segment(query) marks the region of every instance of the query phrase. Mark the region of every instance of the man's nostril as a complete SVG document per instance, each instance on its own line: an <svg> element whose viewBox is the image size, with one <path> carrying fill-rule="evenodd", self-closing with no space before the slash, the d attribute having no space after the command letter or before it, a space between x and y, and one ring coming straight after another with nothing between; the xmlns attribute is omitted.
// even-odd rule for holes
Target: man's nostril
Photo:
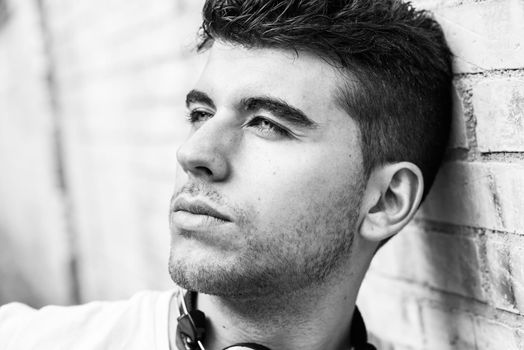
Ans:
<svg viewBox="0 0 524 350"><path fill-rule="evenodd" d="M208 168L204 166L199 166L195 167L195 170L204 174L208 176L212 176L213 175L212 171Z"/></svg>

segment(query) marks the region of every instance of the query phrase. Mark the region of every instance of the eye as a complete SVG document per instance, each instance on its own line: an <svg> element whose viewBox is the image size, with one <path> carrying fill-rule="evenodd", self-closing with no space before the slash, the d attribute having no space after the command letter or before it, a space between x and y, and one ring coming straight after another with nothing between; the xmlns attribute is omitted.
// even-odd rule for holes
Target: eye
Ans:
<svg viewBox="0 0 524 350"><path fill-rule="evenodd" d="M262 136L271 137L289 137L291 134L287 129L272 121L268 119L262 117L256 116L246 123L246 125L255 128L258 133L262 134Z"/></svg>
<svg viewBox="0 0 524 350"><path fill-rule="evenodd" d="M195 109L196 110L191 110L187 113L186 117L188 121L192 124L198 124L206 121L212 117L213 117L213 114L203 110Z"/></svg>

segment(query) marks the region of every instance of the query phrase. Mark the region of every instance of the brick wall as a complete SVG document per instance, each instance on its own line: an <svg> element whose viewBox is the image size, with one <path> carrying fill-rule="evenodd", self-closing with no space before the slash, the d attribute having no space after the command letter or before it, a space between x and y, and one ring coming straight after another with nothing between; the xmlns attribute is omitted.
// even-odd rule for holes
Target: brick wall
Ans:
<svg viewBox="0 0 524 350"><path fill-rule="evenodd" d="M36 306L51 303L69 304L97 299L124 298L143 288L171 288L167 272L168 237L167 209L174 178L176 149L186 131L183 115L183 100L204 60L187 50L193 42L202 0L0 0L0 161L2 165L0 188L0 304L17 299ZM524 2L520 0L417 0L416 4L433 11L442 24L454 53L456 102L452 139L446 162L431 193L415 221L379 252L360 292L359 303L379 349L524 349L524 198Z"/></svg>
<svg viewBox="0 0 524 350"><path fill-rule="evenodd" d="M184 114L185 94L196 77L202 60L190 52L200 20L201 1L165 0L111 0L81 1L43 0L44 15L48 20L47 32L54 69L57 110L63 145L63 158L67 168L66 175L74 239L72 243L77 269L76 273L80 300L123 298L143 288L159 289L173 287L166 269L169 250L168 205L173 187L176 160L175 153L186 132Z"/></svg>
<svg viewBox="0 0 524 350"><path fill-rule="evenodd" d="M0 6L0 120L0 302L17 299L37 304L49 302L58 303L72 302L70 264L71 259L68 243L68 237L64 215L63 190L59 174L60 163L56 153L57 142L54 116L48 92L48 62L45 55L46 47L41 35L41 25L37 1L4 1Z"/></svg>
<svg viewBox="0 0 524 350"><path fill-rule="evenodd" d="M441 170L435 185L413 224L408 227L378 253L362 288L359 302L376 341L382 349L480 349L524 349L524 90L524 2L517 0L466 1L440 0L417 0L416 5L432 10L443 27L455 57L455 85L457 105L454 114L453 134L445 165Z"/></svg>
<svg viewBox="0 0 524 350"><path fill-rule="evenodd" d="M202 0L101 0L79 1L57 0L2 0L9 10L9 17L0 30L0 144L1 175L0 188L0 304L17 299L36 306L51 303L73 303L99 299L125 298L144 288L173 288L167 270L169 247L168 206L174 182L176 159L175 152L187 131L184 113L185 94L196 78L204 60L190 51L199 24Z"/></svg>

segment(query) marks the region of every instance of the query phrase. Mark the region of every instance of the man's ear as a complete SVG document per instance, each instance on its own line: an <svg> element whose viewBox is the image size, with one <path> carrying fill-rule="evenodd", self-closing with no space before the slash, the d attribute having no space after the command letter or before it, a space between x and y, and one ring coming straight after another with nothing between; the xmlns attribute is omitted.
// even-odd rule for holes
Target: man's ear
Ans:
<svg viewBox="0 0 524 350"><path fill-rule="evenodd" d="M401 230L412 218L420 204L422 198L424 186L421 170L415 164L408 162L400 162L380 166L373 170L369 177L363 199L361 208L363 217L359 230L362 237L370 241L381 241L392 236Z"/></svg>

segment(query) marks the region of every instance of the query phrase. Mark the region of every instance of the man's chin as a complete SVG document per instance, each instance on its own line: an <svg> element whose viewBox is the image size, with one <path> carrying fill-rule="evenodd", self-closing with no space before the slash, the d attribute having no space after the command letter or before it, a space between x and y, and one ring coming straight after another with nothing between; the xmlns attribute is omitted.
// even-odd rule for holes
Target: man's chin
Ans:
<svg viewBox="0 0 524 350"><path fill-rule="evenodd" d="M268 294L276 288L272 282L276 279L269 277L267 273L262 273L255 271L250 271L246 264L232 258L226 259L212 259L204 257L197 259L187 259L187 257L182 255L174 255L172 250L169 265L169 272L173 282L183 288L201 293L225 297L257 297Z"/></svg>
<svg viewBox="0 0 524 350"><path fill-rule="evenodd" d="M222 296L232 296L241 294L237 284L233 283L230 275L226 269L215 266L211 266L208 264L201 264L195 263L189 264L178 259L171 259L169 266L169 271L171 278L175 284L185 289L199 292L200 293Z"/></svg>
<svg viewBox="0 0 524 350"><path fill-rule="evenodd" d="M172 248L169 263L169 272L173 282L183 288L207 294L212 294L221 295L227 292L230 278L228 276L234 262L228 263L231 258L221 256L208 247L195 247L193 242L184 242L188 244L178 244Z"/></svg>

